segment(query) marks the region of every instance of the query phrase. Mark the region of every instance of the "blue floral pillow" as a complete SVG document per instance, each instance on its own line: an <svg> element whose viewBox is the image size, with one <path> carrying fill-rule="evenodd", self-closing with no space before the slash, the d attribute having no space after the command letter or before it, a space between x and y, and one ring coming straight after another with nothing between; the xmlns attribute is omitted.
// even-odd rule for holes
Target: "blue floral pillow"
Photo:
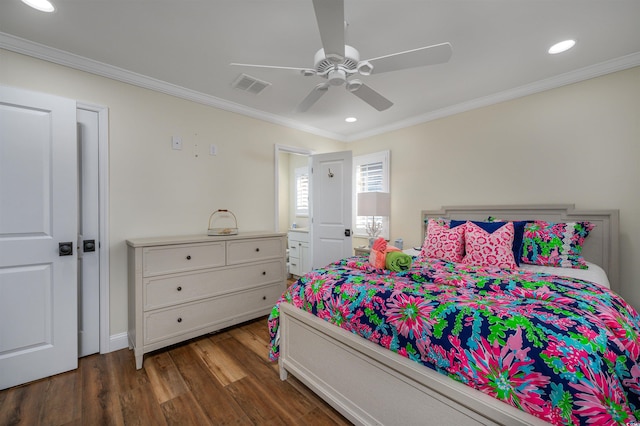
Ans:
<svg viewBox="0 0 640 426"><path fill-rule="evenodd" d="M523 235L522 250L522 256L521 261L528 264L579 269L587 269L586 263L581 253L584 240L595 225L589 222L578 222L556 223L541 221L534 221L526 224Z"/></svg>

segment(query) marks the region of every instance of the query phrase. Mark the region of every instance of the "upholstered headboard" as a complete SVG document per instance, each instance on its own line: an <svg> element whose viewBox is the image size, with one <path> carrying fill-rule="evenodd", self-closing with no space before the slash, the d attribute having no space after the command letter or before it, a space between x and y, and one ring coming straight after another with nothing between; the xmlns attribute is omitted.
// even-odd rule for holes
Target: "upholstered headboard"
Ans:
<svg viewBox="0 0 640 426"><path fill-rule="evenodd" d="M491 216L506 220L544 220L550 222L561 222L588 221L596 225L584 242L582 254L586 260L602 267L607 273L612 290L619 293L619 258L618 254L619 244L619 210L589 210L583 211L575 210L574 205L507 205L485 206L447 206L435 211L422 211L421 217L423 234L423 241L426 231L426 218L443 218L461 220L471 220L486 221Z"/></svg>

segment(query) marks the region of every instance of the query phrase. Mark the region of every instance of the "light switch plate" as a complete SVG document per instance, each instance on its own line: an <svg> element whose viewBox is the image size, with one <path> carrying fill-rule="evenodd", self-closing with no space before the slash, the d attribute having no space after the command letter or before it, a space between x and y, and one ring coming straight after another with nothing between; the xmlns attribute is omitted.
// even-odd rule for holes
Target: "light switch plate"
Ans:
<svg viewBox="0 0 640 426"><path fill-rule="evenodd" d="M209 149L209 155L213 156L217 155L217 149L216 145L212 144L210 144Z"/></svg>
<svg viewBox="0 0 640 426"><path fill-rule="evenodd" d="M182 150L182 141L181 137L177 136L173 136L172 139L172 149L175 150Z"/></svg>

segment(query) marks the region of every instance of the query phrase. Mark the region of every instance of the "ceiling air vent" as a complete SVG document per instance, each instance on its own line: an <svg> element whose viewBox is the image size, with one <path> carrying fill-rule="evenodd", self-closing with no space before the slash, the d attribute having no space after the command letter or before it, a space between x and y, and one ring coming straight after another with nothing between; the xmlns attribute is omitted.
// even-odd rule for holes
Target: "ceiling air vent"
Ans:
<svg viewBox="0 0 640 426"><path fill-rule="evenodd" d="M267 87L272 84L255 78L245 74L240 74L236 80L232 83L232 87L244 91L257 95L261 92Z"/></svg>

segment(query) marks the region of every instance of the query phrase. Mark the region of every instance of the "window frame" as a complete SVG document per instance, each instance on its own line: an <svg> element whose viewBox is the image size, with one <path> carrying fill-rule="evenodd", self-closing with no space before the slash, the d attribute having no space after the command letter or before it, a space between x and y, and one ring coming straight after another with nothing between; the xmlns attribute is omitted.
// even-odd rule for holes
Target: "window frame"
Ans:
<svg viewBox="0 0 640 426"><path fill-rule="evenodd" d="M359 191L359 187L358 176L360 169L363 165L371 164L382 163L382 170L380 174L381 180L380 185L375 189L384 192L389 192L390 186L390 151L387 150L353 157L352 200L352 215L353 233L354 237L365 238L369 237L364 227L368 217L361 216L357 216L357 195ZM382 218L382 233L379 235L389 241L390 236L390 221L388 217Z"/></svg>
<svg viewBox="0 0 640 426"><path fill-rule="evenodd" d="M309 197L310 185L309 166L304 166L300 167L296 167L294 170L294 217L309 217L310 213L309 206ZM306 177L306 207L302 206L299 200L300 194L299 183L299 179Z"/></svg>

